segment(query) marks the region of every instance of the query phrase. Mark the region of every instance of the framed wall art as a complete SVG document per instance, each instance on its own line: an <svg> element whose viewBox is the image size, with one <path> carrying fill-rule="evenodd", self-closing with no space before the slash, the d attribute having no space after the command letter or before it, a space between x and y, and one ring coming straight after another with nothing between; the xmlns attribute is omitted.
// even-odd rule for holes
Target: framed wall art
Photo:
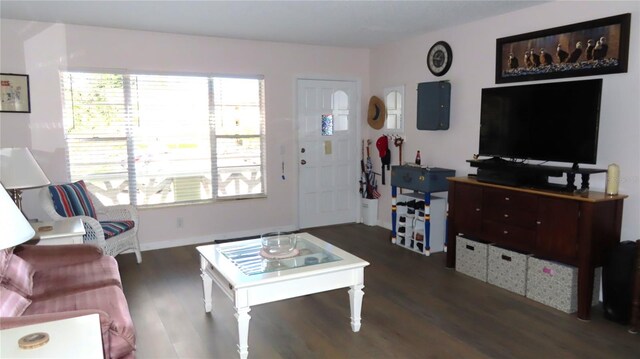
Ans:
<svg viewBox="0 0 640 359"><path fill-rule="evenodd" d="M627 72L629 47L629 39L631 14L630 13L538 31L496 39L496 83L503 83L606 74Z"/></svg>
<svg viewBox="0 0 640 359"><path fill-rule="evenodd" d="M1 105L0 112L27 113L31 113L30 103L29 80L29 76L27 75L3 73L0 73L0 85Z"/></svg>

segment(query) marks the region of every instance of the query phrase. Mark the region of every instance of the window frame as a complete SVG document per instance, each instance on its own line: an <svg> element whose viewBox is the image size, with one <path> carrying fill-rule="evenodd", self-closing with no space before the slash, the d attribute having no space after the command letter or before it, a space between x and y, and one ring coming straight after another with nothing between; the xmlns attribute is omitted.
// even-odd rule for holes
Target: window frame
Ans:
<svg viewBox="0 0 640 359"><path fill-rule="evenodd" d="M405 85L399 85L397 86L385 87L383 91L384 97L385 106L387 109L387 113L389 110L389 106L387 100L388 95L394 92L398 92L400 96L400 107L398 117L399 115L399 126L392 128L387 127L388 123L386 122L384 127L384 131L390 133L397 133L399 134L404 133L405 121Z"/></svg>
<svg viewBox="0 0 640 359"><path fill-rule="evenodd" d="M126 142L127 150L127 159L126 178L129 182L129 203L141 208L156 208L200 204L261 198L267 198L266 133L266 85L264 75L249 75L231 74L154 71L139 71L116 69L102 69L74 67L59 70L59 78L61 89L61 106L63 118L62 126L65 145L65 157L67 177L72 181L67 122L71 115L71 128L76 126L72 114L68 114L64 88L64 77L71 73L105 74L123 76L123 96L125 100L125 106L130 106L131 96L131 77L136 76L199 77L207 80L208 88L209 116L208 120L211 170L211 198L177 201L163 203L137 204L137 188L133 187L131 178L136 176L136 166L132 164L135 136L129 128L123 136L117 136L119 140ZM214 101L213 84L216 78L255 80L259 81L259 109L260 115L259 132L255 134L232 134L216 135L215 106ZM260 160L258 172L261 189L260 193L251 193L228 196L219 196L219 171L218 164L219 160L216 147L218 139L228 139L230 138L240 139L247 138L258 139L260 150ZM105 140L107 136L86 137L86 140ZM131 114L132 110L125 110L124 114Z"/></svg>

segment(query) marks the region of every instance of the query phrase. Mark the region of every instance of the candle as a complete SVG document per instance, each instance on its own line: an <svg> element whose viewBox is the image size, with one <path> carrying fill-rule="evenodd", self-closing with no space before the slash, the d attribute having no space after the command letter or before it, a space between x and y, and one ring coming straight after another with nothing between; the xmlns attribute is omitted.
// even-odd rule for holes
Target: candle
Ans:
<svg viewBox="0 0 640 359"><path fill-rule="evenodd" d="M608 166L606 187L605 191L607 195L617 195L618 191L620 176L620 170L618 165L614 163Z"/></svg>

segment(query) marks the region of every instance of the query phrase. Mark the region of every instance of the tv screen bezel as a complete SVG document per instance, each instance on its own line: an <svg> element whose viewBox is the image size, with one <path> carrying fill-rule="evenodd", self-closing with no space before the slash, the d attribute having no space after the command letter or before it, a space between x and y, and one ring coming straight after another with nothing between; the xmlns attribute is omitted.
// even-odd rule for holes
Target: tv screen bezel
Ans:
<svg viewBox="0 0 640 359"><path fill-rule="evenodd" d="M479 134L478 155L483 156L504 158L518 160L536 160L548 162L560 162L578 164L596 164L597 160L600 119L602 96L602 86L603 82L601 78L584 80L549 82L524 85L491 87L482 89L481 100L480 129ZM511 89L517 88L521 89L525 87L536 87L543 88L557 86L564 88L571 86L584 86L585 82L589 82L591 86L596 86L593 91L597 91L597 101L594 107L595 111L591 134L593 134L593 151L588 154L589 158L563 154L539 156L534 154L529 154L517 153L513 150L509 150L505 151L505 147L497 151L487 151L487 145L483 146L483 131L482 125L485 120L483 117L486 98L485 97L487 91L507 92Z"/></svg>

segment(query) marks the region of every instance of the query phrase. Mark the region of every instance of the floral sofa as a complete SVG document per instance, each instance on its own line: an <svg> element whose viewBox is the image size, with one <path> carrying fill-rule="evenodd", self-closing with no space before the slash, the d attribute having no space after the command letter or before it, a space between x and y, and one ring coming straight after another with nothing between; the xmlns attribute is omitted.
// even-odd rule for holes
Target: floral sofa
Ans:
<svg viewBox="0 0 640 359"><path fill-rule="evenodd" d="M123 291L117 263L113 257L104 255L101 249L91 245L73 245L45 246L24 245L0 251L0 330L20 326L96 313L99 313L105 358L135 358L135 331Z"/></svg>

